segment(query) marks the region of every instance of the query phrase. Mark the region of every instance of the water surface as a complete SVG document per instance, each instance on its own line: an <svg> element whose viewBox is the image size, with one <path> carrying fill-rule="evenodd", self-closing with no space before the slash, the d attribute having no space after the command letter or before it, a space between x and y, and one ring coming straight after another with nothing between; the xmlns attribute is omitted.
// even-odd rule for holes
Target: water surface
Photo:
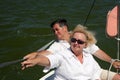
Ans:
<svg viewBox="0 0 120 80"><path fill-rule="evenodd" d="M93 3L93 1L95 1L94 7L93 8L89 16L85 25L91 30L95 32L96 32L96 37L98 41L97 45L111 56L116 59L116 48L117 48L115 39L109 38L107 37L105 32L106 22L106 18L107 12L113 8L116 4L115 0L66 0L1 0L0 3L0 63L1 63L18 59L20 59L24 56L29 53L37 50L55 38L49 26L52 21L58 18L63 18L67 19L71 30L78 24L84 24L86 20L88 14ZM37 80L45 74L42 71L43 68L39 66L35 66L35 67L27 69L23 71L22 72L20 63L12 65L2 68L0 68L0 80ZM109 65L109 64L104 62L97 59L101 66L104 68L108 69Z"/></svg>

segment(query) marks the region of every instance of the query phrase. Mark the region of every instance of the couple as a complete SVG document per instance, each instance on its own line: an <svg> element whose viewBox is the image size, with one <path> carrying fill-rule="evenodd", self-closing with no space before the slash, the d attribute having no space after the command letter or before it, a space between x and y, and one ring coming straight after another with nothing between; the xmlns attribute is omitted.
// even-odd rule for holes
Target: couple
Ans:
<svg viewBox="0 0 120 80"><path fill-rule="evenodd" d="M91 55L92 54L101 59L108 62L111 62L112 59L108 55L98 48L95 44L96 41L92 33L86 29L84 28L86 27L79 27L82 25L80 25L74 29L71 36L70 37L70 33L68 31L68 25L65 19L59 19L55 21L51 24L51 26L54 32L56 37L57 37L58 41L54 42L47 50L38 52L34 52L24 57L27 60L22 63L23 68L21 69L25 69L26 67L30 67L36 65L46 66L50 68L52 68L56 67L56 78L59 80L58 78L62 78L62 80L63 80L63 77L65 80L68 79L76 79L77 77L77 80L99 79L106 80L107 76L107 71L100 68L98 64L96 62ZM110 72L110 79L117 80L119 80L120 78L120 76L117 74L113 72ZM119 62L114 62L114 67L117 68L118 68L119 64ZM70 42L70 46L69 44L68 42ZM102 74L101 72L102 70Z"/></svg>

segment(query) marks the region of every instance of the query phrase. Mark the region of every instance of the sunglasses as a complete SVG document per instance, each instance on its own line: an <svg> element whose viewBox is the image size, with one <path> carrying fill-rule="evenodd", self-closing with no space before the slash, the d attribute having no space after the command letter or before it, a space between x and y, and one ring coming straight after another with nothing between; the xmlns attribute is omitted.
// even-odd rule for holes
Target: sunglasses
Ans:
<svg viewBox="0 0 120 80"><path fill-rule="evenodd" d="M81 40L78 40L74 38L71 38L71 42L75 43L77 41L78 44L84 44L85 42Z"/></svg>

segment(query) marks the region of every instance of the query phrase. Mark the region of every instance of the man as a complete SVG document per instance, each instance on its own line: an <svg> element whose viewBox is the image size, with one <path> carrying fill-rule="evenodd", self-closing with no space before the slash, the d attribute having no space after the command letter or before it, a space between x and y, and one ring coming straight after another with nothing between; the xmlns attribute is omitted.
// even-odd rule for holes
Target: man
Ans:
<svg viewBox="0 0 120 80"><path fill-rule="evenodd" d="M57 41L52 44L47 50L38 52L34 52L30 54L29 54L23 58L30 60L29 59L35 58L37 56L38 58L39 54L43 54L44 55L53 53L58 52L67 48L71 46L69 45L68 41L69 43L70 34L68 30L68 25L66 20L64 19L59 19L57 20L53 22L52 22L51 26L57 39ZM85 50L90 53L97 57L98 58L107 62L111 63L112 60L114 60L103 51L96 46L94 43L93 45L89 46L88 47L83 50ZM117 74L113 72L110 72L110 78L108 79L118 80L120 79L120 75ZM108 71L107 71L103 69L101 76L101 79L106 80L107 78ZM119 62L115 61L114 63L113 61L113 65L116 69L117 68L120 66Z"/></svg>

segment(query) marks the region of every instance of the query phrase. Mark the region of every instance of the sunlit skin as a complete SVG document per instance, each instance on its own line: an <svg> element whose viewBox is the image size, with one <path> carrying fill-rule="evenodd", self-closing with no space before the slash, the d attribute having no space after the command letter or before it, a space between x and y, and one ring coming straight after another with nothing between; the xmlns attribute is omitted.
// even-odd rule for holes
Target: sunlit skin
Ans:
<svg viewBox="0 0 120 80"><path fill-rule="evenodd" d="M53 25L53 29L52 27L54 33L58 40L69 40L69 36L70 36L67 30L67 27L66 26L62 27L60 27L60 25L56 23L57 24Z"/></svg>
<svg viewBox="0 0 120 80"><path fill-rule="evenodd" d="M23 62L22 64L23 68L21 69L23 69L37 65L45 66L49 66L50 64L49 60L48 59L48 58L44 57L46 56L41 55L40 56L33 59L28 60ZM82 64L83 62L83 54L82 51L83 53L83 48L86 47L86 43L82 44L78 44L77 42L71 42L71 49L73 53L74 54L75 54L78 59L79 59ZM86 42L86 37L83 33L77 32L75 34L74 32L73 38L76 38L77 40L81 40L85 42Z"/></svg>
<svg viewBox="0 0 120 80"><path fill-rule="evenodd" d="M71 42L71 49L80 61L82 64L83 62L83 55L82 51L83 53L83 48L85 48L87 44L86 43L82 44L78 44L76 41L75 43ZM83 33L77 32L75 34L74 32L73 38L77 39L78 40L82 40L82 41L86 42L86 40L87 40L85 35Z"/></svg>
<svg viewBox="0 0 120 80"><path fill-rule="evenodd" d="M70 34L69 36L69 34L66 26L64 27L60 27L59 24L55 23L57 24L54 24L52 29L53 29L55 35L58 40L64 40L69 41ZM100 49L101 50L96 51L93 55L102 60L107 61L105 62L110 62L111 61L111 57L106 54L105 52ZM34 52L30 54L29 54L24 57L25 60L26 58L26 62L27 61L31 59L33 59L37 56L38 58L39 56L37 55L42 54L41 52ZM34 61L32 62L31 60L31 63L27 62L30 64L25 63L27 64L23 63L22 65L23 69L27 68L29 65L34 66L35 62ZM120 68L120 62L118 61L117 61L113 63L113 66L116 68ZM76 48L74 49L80 49L78 48L82 46L80 43L78 46L77 42L72 46ZM120 75L117 74L115 75L113 80L120 80ZM82 56L78 56L78 59L82 62L80 63L84 62L82 60ZM43 55L44 54L48 53L46 54L50 53L49 54L52 52L44 51L43 50ZM77 39L78 39L78 37L74 37ZM78 55L79 55L79 53L75 54ZM83 42L85 39L83 41L83 39L82 37ZM87 44L83 44L85 45ZM85 47L87 46L83 46Z"/></svg>

